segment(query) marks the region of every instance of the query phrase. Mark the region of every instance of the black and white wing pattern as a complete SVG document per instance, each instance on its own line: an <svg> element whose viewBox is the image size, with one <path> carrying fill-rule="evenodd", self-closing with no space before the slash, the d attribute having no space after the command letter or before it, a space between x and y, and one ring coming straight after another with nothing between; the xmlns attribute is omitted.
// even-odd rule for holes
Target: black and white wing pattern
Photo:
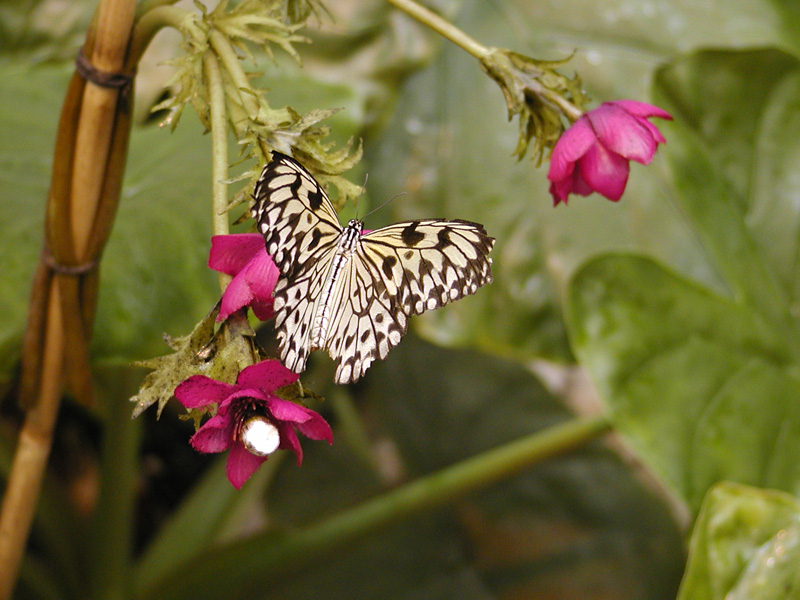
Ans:
<svg viewBox="0 0 800 600"><path fill-rule="evenodd" d="M408 317L436 308L470 294L492 280L489 254L494 244L481 225L467 221L428 219L400 223L362 234L363 223L355 219L343 228L325 192L301 165L288 156L273 152L273 159L265 168L256 186L256 217L267 248L282 274L275 289L276 324L283 363L294 372L303 372L310 351L325 348L337 363L336 382L342 384L358 380L376 358L383 359L406 333Z"/></svg>

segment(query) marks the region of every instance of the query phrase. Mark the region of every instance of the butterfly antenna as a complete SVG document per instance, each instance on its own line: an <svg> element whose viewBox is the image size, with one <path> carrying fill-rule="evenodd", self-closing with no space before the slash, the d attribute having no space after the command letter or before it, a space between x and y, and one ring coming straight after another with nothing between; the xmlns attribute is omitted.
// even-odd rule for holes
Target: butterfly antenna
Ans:
<svg viewBox="0 0 800 600"><path fill-rule="evenodd" d="M379 206L372 210L364 216L364 219L370 215L374 213L383 208L393 200L398 197L406 194L407 192L403 191L394 195L384 202Z"/></svg>
<svg viewBox="0 0 800 600"><path fill-rule="evenodd" d="M358 211L360 207L360 199L364 194L366 190L365 190L368 179L368 173L366 173L365 176L364 182L361 187L361 192L358 197L356 211L356 218L359 220L364 220L359 217L358 216Z"/></svg>

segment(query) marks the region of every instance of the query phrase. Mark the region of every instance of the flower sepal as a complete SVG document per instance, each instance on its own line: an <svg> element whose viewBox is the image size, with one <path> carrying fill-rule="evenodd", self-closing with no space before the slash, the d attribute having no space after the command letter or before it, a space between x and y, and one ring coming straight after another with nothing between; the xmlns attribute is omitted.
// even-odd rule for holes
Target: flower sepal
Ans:
<svg viewBox="0 0 800 600"><path fill-rule="evenodd" d="M518 143L514 153L520 159L525 155L532 140L535 140L532 155L535 160L540 163L545 150L554 146L564 131L563 116L573 120L577 118L587 98L581 87L581 80L577 77L570 79L555 70L571 60L572 56L560 61L543 61L534 59L506 49L493 48L480 59L483 70L498 83L505 97L509 119L519 115L520 125Z"/></svg>

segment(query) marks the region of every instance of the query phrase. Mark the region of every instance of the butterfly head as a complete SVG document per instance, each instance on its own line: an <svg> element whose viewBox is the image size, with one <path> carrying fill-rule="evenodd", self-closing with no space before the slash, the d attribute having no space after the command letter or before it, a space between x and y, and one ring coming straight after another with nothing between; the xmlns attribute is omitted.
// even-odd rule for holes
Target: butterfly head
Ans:
<svg viewBox="0 0 800 600"><path fill-rule="evenodd" d="M359 235L362 233L363 227L363 221L356 219L351 219L348 223L347 228L354 231Z"/></svg>

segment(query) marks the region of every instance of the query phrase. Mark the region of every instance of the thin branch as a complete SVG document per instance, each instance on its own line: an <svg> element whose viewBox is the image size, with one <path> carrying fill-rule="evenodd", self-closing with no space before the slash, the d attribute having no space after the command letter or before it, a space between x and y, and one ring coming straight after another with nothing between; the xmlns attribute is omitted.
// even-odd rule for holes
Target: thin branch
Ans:
<svg viewBox="0 0 800 600"><path fill-rule="evenodd" d="M226 208L228 204L227 194L228 160L227 116L225 98L225 92L219 62L212 52L207 51L203 57L203 66L209 91L209 101L212 143L212 227L214 235L227 235L230 231L229 220ZM219 277L220 288L223 292L231 280L231 276L220 272Z"/></svg>
<svg viewBox="0 0 800 600"><path fill-rule="evenodd" d="M416 20L432 29L460 47L478 59L484 58L490 50L437 14L412 0L386 0L397 8L405 12Z"/></svg>

